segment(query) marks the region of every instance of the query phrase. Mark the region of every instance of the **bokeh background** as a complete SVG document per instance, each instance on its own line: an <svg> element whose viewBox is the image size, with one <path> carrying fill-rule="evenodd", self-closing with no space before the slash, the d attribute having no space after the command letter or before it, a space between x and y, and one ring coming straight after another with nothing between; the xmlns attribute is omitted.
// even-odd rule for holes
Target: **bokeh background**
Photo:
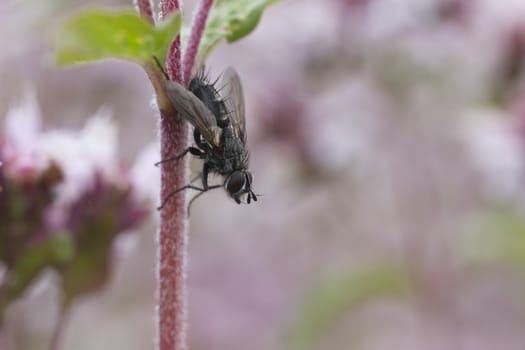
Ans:
<svg viewBox="0 0 525 350"><path fill-rule="evenodd" d="M243 78L247 108L248 140L256 192L262 195L256 204L238 206L220 190L208 193L194 204L190 221L188 281L188 342L190 350L401 349L525 350L525 1L514 0L288 0L268 8L255 32L236 44L219 46L208 60L211 77L218 75L226 66L234 66ZM2 0L0 7L0 133L6 134L5 119L12 107L32 100L41 118L43 132L82 129L89 118L104 112L118 131L117 144L118 163L135 171L137 184L151 198L151 219L140 228L116 240L111 281L101 290L76 301L63 335L63 349L150 349L154 336L155 280L154 271L158 169L154 168L158 120L152 104L153 91L145 74L138 65L113 60L58 69L52 62L51 39L55 27L69 14L91 6L132 6L127 0L66 1ZM8 309L5 331L17 349L46 349L57 316L59 291L53 272L44 273L27 294ZM194 1L185 1L186 13L191 13Z"/></svg>

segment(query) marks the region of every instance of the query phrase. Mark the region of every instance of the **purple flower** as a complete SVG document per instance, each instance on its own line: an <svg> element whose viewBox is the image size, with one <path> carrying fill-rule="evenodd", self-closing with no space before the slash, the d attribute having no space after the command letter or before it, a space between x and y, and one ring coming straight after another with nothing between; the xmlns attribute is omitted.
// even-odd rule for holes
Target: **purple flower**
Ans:
<svg viewBox="0 0 525 350"><path fill-rule="evenodd" d="M65 303L69 302L78 295L95 290L103 285L108 275L111 247L114 238L121 232L135 228L145 219L149 211L144 195L138 196L135 192L135 184L117 158L117 129L110 119L108 110L103 108L87 121L85 127L81 131L59 130L44 132L40 130L40 116L34 92L29 90L23 102L10 110L6 119L6 131L4 139L0 145L0 261L5 265L7 277L0 282L0 315L4 308L11 300L16 299L44 268L49 266L57 268L63 279Z"/></svg>

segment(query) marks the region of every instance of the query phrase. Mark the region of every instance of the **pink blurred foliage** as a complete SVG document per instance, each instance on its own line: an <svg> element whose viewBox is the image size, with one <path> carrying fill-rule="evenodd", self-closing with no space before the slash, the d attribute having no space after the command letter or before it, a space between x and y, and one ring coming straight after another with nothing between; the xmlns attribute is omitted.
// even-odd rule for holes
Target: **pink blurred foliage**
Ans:
<svg viewBox="0 0 525 350"><path fill-rule="evenodd" d="M229 48L219 49L218 62L235 60L246 82L249 136L258 189L263 194L258 213L245 211L233 214L213 202L197 212L215 213L224 227L211 238L229 240L220 246L236 259L231 266L240 276L248 258L238 251L264 252L251 259L273 272L271 278L261 278L258 287L248 278L244 289L262 297L256 305L242 307L237 299L228 301L234 291L225 287L233 282L217 282L217 288L199 286L199 291L213 289L204 306L197 301L192 304L206 337L198 329L190 330L196 348L216 347L287 348L286 324L297 322L291 315L309 289L305 286L334 271L360 269L372 261L390 260L407 263L413 297L406 300L383 298L343 311L311 349L341 349L357 341L357 348L384 349L394 342L404 349L489 349L505 339L504 349L520 349L525 343L518 330L521 324L508 310L512 303L506 296L520 293L511 279L487 291L480 287L481 280L496 278L486 261L473 265L463 254L464 235L470 236L471 225L496 207L520 214L523 201L523 149L519 147L519 130L509 104L487 104L517 51L506 44L520 45L508 29L525 19L525 7L513 3L495 13L491 1L406 1L402 6L393 2L373 0L353 2L332 2L335 6L308 1L271 10L266 18L268 29L258 31L232 56ZM233 335L224 340L227 325L205 314L214 299L221 315L231 310L244 313L230 320L235 325L246 325L246 315L253 311L253 332L256 328L260 342L241 341ZM273 53L242 61L234 58L262 48ZM222 274L207 266L200 281L212 281ZM193 222L193 230L201 233L212 229L205 223ZM246 230L258 232L265 238L243 237ZM201 254L192 251L194 264L200 265ZM494 310L482 307L490 299ZM499 321L507 325L506 330L496 326ZM269 318L265 328L257 322ZM294 27L289 36L283 27ZM266 312L257 312L258 306L264 305ZM349 13L341 18L341 6ZM473 241L471 250L483 242ZM261 248L263 239L270 252ZM487 320L483 324L473 321L481 318ZM506 23L496 30L495 23ZM461 307L468 299L470 307Z"/></svg>
<svg viewBox="0 0 525 350"><path fill-rule="evenodd" d="M241 208L218 191L199 198L192 210L189 269L189 349L292 349L295 341L290 332L310 316L304 313L317 286L327 275L346 276L375 263L398 264L407 267L409 296L370 297L355 303L341 304L310 345L310 349L388 349L394 346L405 349L519 350L524 348L523 263L508 263L507 255L494 252L505 238L524 235L514 224L492 226L481 220L503 211L523 217L524 157L523 28L525 9L521 1L408 0L324 1L283 2L268 10L254 34L234 45L218 47L207 65L217 71L231 64L240 72L246 93L248 140L256 190L262 194L259 203ZM65 110L77 108L77 113L87 113L106 95L115 106L115 121L123 128L124 150L130 158L153 138L154 121L143 118L151 95L146 79L128 66L107 62L92 68L75 68L53 81L47 67L27 65L37 78L39 91L50 85L55 89L39 94L47 108L46 116L63 115ZM127 279L114 286L113 293L92 301L94 311L72 320L72 332L67 344L100 344L85 326L103 320L109 334L121 334L126 349L138 349L142 339L154 336L139 331L152 317L138 312L130 317L137 331L119 328L127 319L125 309L152 302L130 298L149 288L148 269L155 253L148 231L129 259L117 268ZM83 86L83 96L75 96L69 80ZM52 95L64 96L70 89L71 99L59 101ZM520 240L507 243L519 250ZM56 117L54 124L72 121ZM103 92L98 89L100 79L105 82ZM2 92L0 101L13 92Z"/></svg>

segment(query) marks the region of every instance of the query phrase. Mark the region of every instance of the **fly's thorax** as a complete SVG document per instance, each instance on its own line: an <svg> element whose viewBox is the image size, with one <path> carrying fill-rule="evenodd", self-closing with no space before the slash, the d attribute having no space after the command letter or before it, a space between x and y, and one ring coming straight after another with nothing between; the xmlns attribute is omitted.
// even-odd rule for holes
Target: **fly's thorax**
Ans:
<svg viewBox="0 0 525 350"><path fill-rule="evenodd" d="M221 139L221 143L223 148L224 157L227 158L235 158L236 156L238 146L239 147L238 143L239 143L235 136L231 126L229 126L222 129Z"/></svg>
<svg viewBox="0 0 525 350"><path fill-rule="evenodd" d="M222 154L225 160L230 162L234 170L243 169L247 169L247 151L243 141L236 136L231 126L222 129L221 140L222 150Z"/></svg>
<svg viewBox="0 0 525 350"><path fill-rule="evenodd" d="M189 89L198 99L202 101L215 117L217 121L218 126L222 128L226 126L229 122L228 117L228 112L226 108L225 104L214 85L209 83L205 77L199 75L192 78L189 85Z"/></svg>

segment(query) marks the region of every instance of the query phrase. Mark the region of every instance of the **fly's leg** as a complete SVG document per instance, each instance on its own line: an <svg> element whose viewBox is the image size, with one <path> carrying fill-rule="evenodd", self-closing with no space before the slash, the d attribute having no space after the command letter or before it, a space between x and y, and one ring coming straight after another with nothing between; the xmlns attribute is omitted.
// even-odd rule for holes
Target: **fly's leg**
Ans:
<svg viewBox="0 0 525 350"><path fill-rule="evenodd" d="M155 166L172 161L180 159L186 155L187 153L191 153L191 154L200 158L202 158L205 156L205 152L198 148L194 147L189 147L185 149L185 150L178 154L172 157L167 158L155 163Z"/></svg>
<svg viewBox="0 0 525 350"><path fill-rule="evenodd" d="M203 143L202 138L200 132L196 129L195 128L193 135L195 143L201 148L204 148L204 141Z"/></svg>
<svg viewBox="0 0 525 350"><path fill-rule="evenodd" d="M193 134L194 140L198 147L189 147L180 153L172 157L167 158L155 163L155 166L168 162L180 159L188 153L190 153L195 156L199 158L204 159L206 155L206 150L209 150L209 145L202 141L201 135L199 131L195 129Z"/></svg>
<svg viewBox="0 0 525 350"><path fill-rule="evenodd" d="M207 191L201 191L201 192L197 194L189 201L187 209L188 215L189 217L190 213L191 206L195 200L206 192ZM208 191L211 190L222 187L222 185L214 185L208 187Z"/></svg>
<svg viewBox="0 0 525 350"><path fill-rule="evenodd" d="M191 205L195 199L204 193L211 189L217 188L222 186L220 185L216 185L210 186L208 185L209 165L208 163L204 163L202 171L200 176L202 181L202 188L192 185L192 184L197 178L193 179L190 183L170 193L163 201L159 207L157 207L157 210L161 210L169 200L176 194L180 192L188 189L192 189L201 192L191 199L188 205L188 216L189 214Z"/></svg>
<svg viewBox="0 0 525 350"><path fill-rule="evenodd" d="M205 191L208 190L208 183L209 167L209 163L207 162L203 164L202 173L201 171L201 176L203 188Z"/></svg>
<svg viewBox="0 0 525 350"><path fill-rule="evenodd" d="M197 194L189 201L187 209L188 215L189 217L190 213L191 206L196 199L202 195L207 191L222 187L222 185L214 185L210 186L208 185L209 165L208 163L204 163L203 168L201 174L202 183L203 187L204 190Z"/></svg>
<svg viewBox="0 0 525 350"><path fill-rule="evenodd" d="M207 142L203 141L201 133L196 129L194 131L194 140L197 146L201 149L204 154L209 154L207 153L212 152L212 148L210 146Z"/></svg>
<svg viewBox="0 0 525 350"><path fill-rule="evenodd" d="M199 173L199 174L190 180L190 184L192 184L200 178L201 178L202 173Z"/></svg>
<svg viewBox="0 0 525 350"><path fill-rule="evenodd" d="M206 188L206 190L202 188L188 184L170 193L163 201L159 207L157 207L157 210L161 210L172 197L176 194L187 189L191 189L199 191L202 193L206 192L207 190Z"/></svg>

